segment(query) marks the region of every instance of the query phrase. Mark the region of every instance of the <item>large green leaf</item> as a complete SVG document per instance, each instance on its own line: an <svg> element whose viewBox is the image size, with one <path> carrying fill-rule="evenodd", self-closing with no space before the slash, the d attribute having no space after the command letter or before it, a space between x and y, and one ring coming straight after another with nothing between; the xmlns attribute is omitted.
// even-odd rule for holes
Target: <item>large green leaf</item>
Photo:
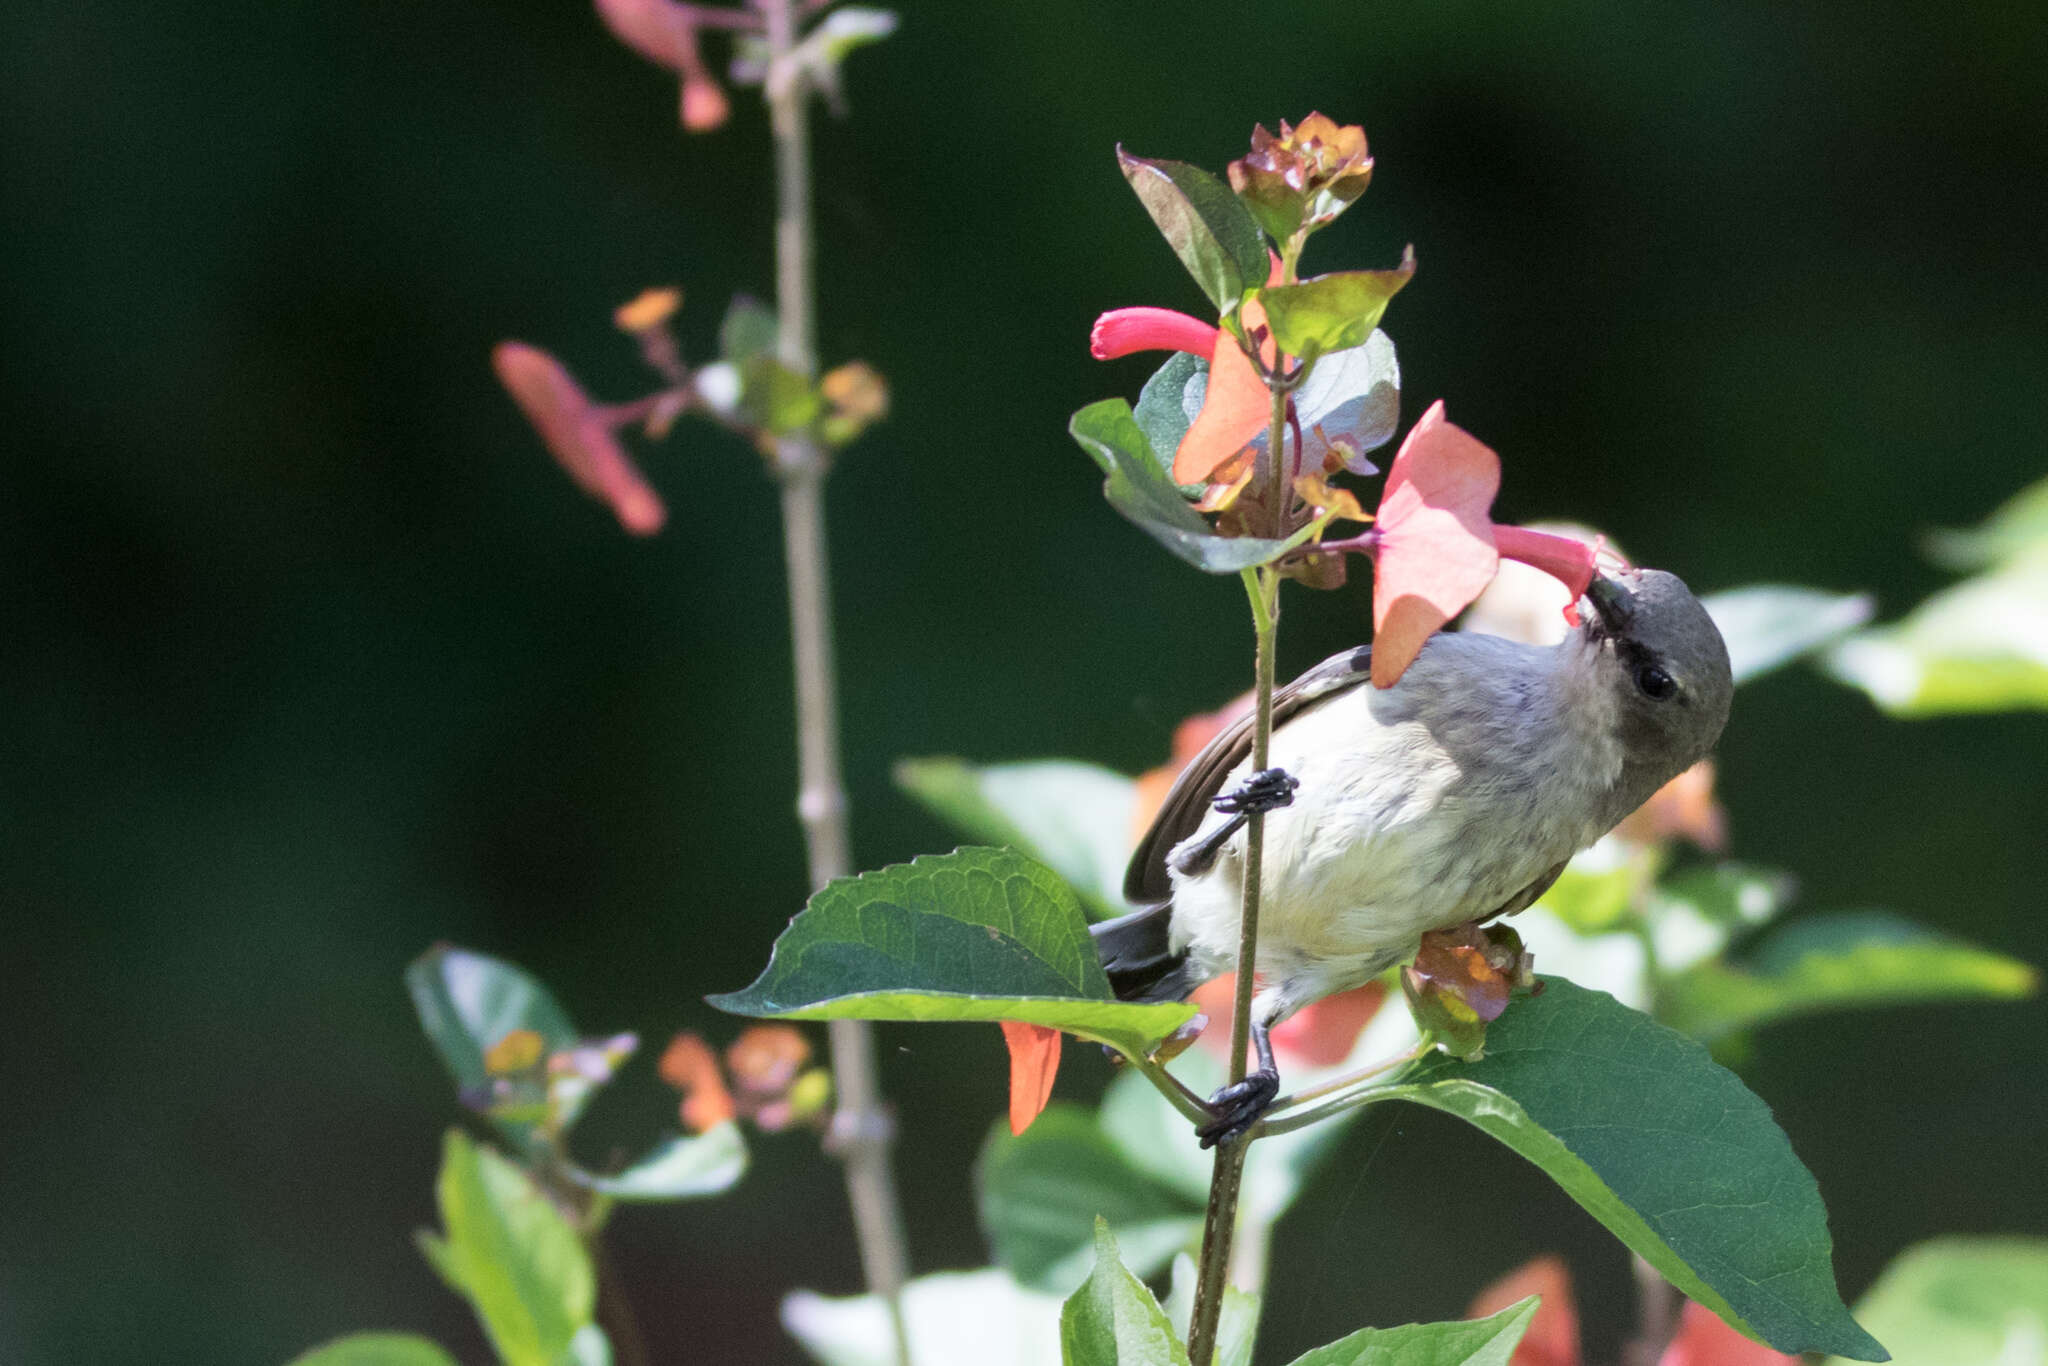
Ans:
<svg viewBox="0 0 2048 1366"><path fill-rule="evenodd" d="M1065 1302L1061 1318L1062 1366L1189 1366L1188 1352L1150 1290L1120 1263L1117 1243L1104 1220L1095 1224L1095 1268L1087 1281Z"/></svg>
<svg viewBox="0 0 2048 1366"><path fill-rule="evenodd" d="M908 1328L912 1360L922 1366L969 1362L976 1366L1042 1366L1058 1357L1061 1299L1026 1290L1002 1269L989 1268L975 1271L940 1273L912 1279L905 1287L901 1305ZM888 1305L877 1295L830 1297L799 1290L784 1298L782 1323L813 1358L827 1366L895 1366L898 1361Z"/></svg>
<svg viewBox="0 0 2048 1366"><path fill-rule="evenodd" d="M288 1366L457 1366L456 1359L430 1339L411 1334L359 1333L317 1347L294 1359Z"/></svg>
<svg viewBox="0 0 2048 1366"><path fill-rule="evenodd" d="M1532 1295L1484 1319L1408 1325L1385 1329L1366 1328L1298 1357L1291 1366L1506 1366L1533 1318L1540 1301Z"/></svg>
<svg viewBox="0 0 2048 1366"><path fill-rule="evenodd" d="M1108 398L1075 412L1069 432L1105 473L1104 495L1115 509L1180 558L1210 573L1233 573L1273 559L1307 539L1309 528L1286 540L1218 535L1189 504L1152 450L1127 401Z"/></svg>
<svg viewBox="0 0 2048 1366"><path fill-rule="evenodd" d="M1165 239L1218 310L1225 315L1235 309L1246 289L1263 283L1269 271L1265 239L1249 213L1228 186L1207 172L1183 162L1134 157L1119 148L1117 155L1126 178Z"/></svg>
<svg viewBox="0 0 2048 1366"><path fill-rule="evenodd" d="M1885 711L1905 717L2027 709L2048 709L2048 550L2043 548L1930 597L1902 621L1853 635L1826 655L1826 667L1840 679L1864 690Z"/></svg>
<svg viewBox="0 0 2048 1366"><path fill-rule="evenodd" d="M1659 995L1659 1014L1668 1024L1709 1043L1736 1031L1798 1015L1823 1011L1966 998L2017 998L2031 994L2039 986L2037 970L2022 962L1924 928L1886 911L1832 913L1805 918L1765 937L1741 961L1705 960L1665 981Z"/></svg>
<svg viewBox="0 0 2048 1366"><path fill-rule="evenodd" d="M969 837L1015 848L1059 873L1098 916L1117 915L1128 909L1120 893L1124 870L1134 841L1135 784L1132 779L1093 764L1065 759L978 765L951 757L901 760L894 771L898 786Z"/></svg>
<svg viewBox="0 0 2048 1366"><path fill-rule="evenodd" d="M1190 1004L1130 1004L1115 1000L1098 959L1077 899L1058 875L1013 850L967 848L835 881L815 894L778 940L763 975L742 991L709 998L715 1006L741 1015L788 1018L855 1018L914 1021L1019 1021L1057 1028L1131 1052L1148 1052L1195 1013Z"/></svg>
<svg viewBox="0 0 2048 1366"><path fill-rule="evenodd" d="M577 1337L593 1324L595 1280L591 1261L576 1231L524 1171L494 1152L477 1146L458 1130L447 1132L437 1193L445 1234L420 1233L420 1246L444 1281L470 1301L504 1366L558 1366L588 1358Z"/></svg>
<svg viewBox="0 0 2048 1366"><path fill-rule="evenodd" d="M1351 271L1323 275L1291 284L1268 286L1258 297L1280 350L1295 356L1318 356L1362 346L1379 322L1390 300L1415 273L1412 251L1399 269L1379 271Z"/></svg>
<svg viewBox="0 0 2048 1366"><path fill-rule="evenodd" d="M1736 683L1747 682L1797 658L1833 643L1868 621L1874 604L1866 594L1839 595L1811 588L1774 585L1755 585L1709 595L1701 600L1724 638Z"/></svg>
<svg viewBox="0 0 2048 1366"><path fill-rule="evenodd" d="M633 1165L613 1175L601 1175L574 1168L569 1174L582 1185L615 1199L627 1201L663 1201L714 1194L732 1187L746 1170L749 1155L737 1124L729 1122L717 1125L699 1136L672 1136Z"/></svg>
<svg viewBox="0 0 2048 1366"><path fill-rule="evenodd" d="M1835 1289L1826 1216L1816 1184L1763 1103L1699 1044L1606 996L1548 977L1541 995L1514 1003L1489 1029L1485 1060L1465 1065L1437 1054L1377 1094L1425 1104L1467 1120L1535 1163L1591 1214L1685 1293L1748 1334L1784 1352L1825 1351L1871 1361L1886 1359L1882 1347L1853 1321Z"/></svg>
<svg viewBox="0 0 2048 1366"><path fill-rule="evenodd" d="M1900 1254L1859 1302L1856 1313L1889 1345L1899 1366L2037 1366L2048 1361L2048 1239L2015 1237L1948 1237L1919 1244Z"/></svg>
<svg viewBox="0 0 2048 1366"><path fill-rule="evenodd" d="M998 1261L1029 1288L1067 1293L1085 1276L1097 1218L1106 1219L1130 1253L1129 1264L1139 1275L1152 1275L1199 1235L1203 1201L1155 1180L1132 1163L1104 1131L1093 1112L1074 1105L1058 1104L1049 1107L1022 1135L1012 1135L1006 1122L997 1123L983 1147L976 1173L980 1219Z"/></svg>

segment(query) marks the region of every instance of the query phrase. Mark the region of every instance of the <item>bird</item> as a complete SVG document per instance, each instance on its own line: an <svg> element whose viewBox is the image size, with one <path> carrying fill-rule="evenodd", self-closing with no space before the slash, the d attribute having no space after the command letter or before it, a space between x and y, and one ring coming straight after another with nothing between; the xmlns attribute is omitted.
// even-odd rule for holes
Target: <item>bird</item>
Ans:
<svg viewBox="0 0 2048 1366"><path fill-rule="evenodd" d="M1247 821L1264 812L1261 901L1251 1033L1259 1068L1209 1098L1212 1119L1198 1130L1204 1147L1239 1138L1275 1099L1279 1083L1268 1031L1308 1003L1367 982L1414 952L1423 933L1523 910L1549 888L1570 860L1715 746L1726 723L1734 685L1726 646L1711 616L1678 576L1661 570L1615 568L1592 579L1579 625L1555 645L1535 645L1471 631L1434 634L1395 684L1383 689L1370 684L1370 644L1337 653L1274 692L1268 768L1251 772L1252 716L1219 733L1183 770L1130 859L1123 892L1138 911L1092 926L1095 949L1118 999L1148 1002L1180 1000L1209 978L1237 969Z"/></svg>

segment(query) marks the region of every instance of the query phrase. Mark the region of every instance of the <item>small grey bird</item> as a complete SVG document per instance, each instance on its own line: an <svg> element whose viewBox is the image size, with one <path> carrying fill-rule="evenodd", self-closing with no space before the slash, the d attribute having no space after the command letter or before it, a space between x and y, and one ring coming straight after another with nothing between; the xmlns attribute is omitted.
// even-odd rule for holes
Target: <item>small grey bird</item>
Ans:
<svg viewBox="0 0 2048 1366"><path fill-rule="evenodd" d="M1266 811L1257 970L1263 980L1252 1010L1258 1070L1210 1099L1215 1119L1200 1131L1205 1146L1237 1136L1263 1112L1279 1090L1268 1030L1308 1003L1370 980L1414 951L1422 933L1525 909L1557 879L1568 861L1714 747L1727 718L1733 687L1727 650L1715 623L1679 578L1658 570L1629 570L1593 580L1583 625L1552 647L1472 633L1437 633L1391 689L1369 686L1370 645L1334 655L1275 693L1269 769L1249 774L1252 718L1226 729L1182 772L1129 864L1124 895L1143 910L1093 927L1097 950L1118 997L1138 1001L1182 1000L1198 984L1237 966L1246 822L1254 810Z"/></svg>

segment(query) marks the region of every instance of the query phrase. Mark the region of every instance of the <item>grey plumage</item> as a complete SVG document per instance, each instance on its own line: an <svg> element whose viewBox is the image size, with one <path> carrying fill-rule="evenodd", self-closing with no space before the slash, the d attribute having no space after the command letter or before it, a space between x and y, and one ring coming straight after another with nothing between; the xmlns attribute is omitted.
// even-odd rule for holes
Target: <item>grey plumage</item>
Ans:
<svg viewBox="0 0 2048 1366"><path fill-rule="evenodd" d="M1648 569L1595 581L1584 625L1555 647L1532 646L1480 634L1438 634L1392 689L1369 687L1369 646L1335 655L1277 692L1271 762L1301 782L1293 803L1266 815L1256 1021L1268 1027L1317 998L1365 982L1412 952L1422 932L1520 909L1542 894L1567 861L1713 747L1726 720L1732 685L1725 645L1704 609L1676 576ZM1097 945L1120 997L1169 1000L1235 965L1245 842L1211 803L1247 776L1252 728L1248 717L1219 736L1183 772L1131 861L1125 895L1148 908L1096 927Z"/></svg>

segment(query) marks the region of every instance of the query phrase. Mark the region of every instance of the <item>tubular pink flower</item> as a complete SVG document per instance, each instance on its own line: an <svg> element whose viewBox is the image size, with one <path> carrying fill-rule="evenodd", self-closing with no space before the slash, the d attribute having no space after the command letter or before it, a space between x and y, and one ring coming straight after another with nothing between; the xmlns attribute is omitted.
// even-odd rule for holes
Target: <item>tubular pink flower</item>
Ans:
<svg viewBox="0 0 2048 1366"><path fill-rule="evenodd" d="M1219 328L1171 309L1141 306L1111 310L1098 317L1090 333L1091 356L1101 361L1148 351L1181 351L1207 358L1215 348L1219 335Z"/></svg>
<svg viewBox="0 0 2048 1366"><path fill-rule="evenodd" d="M1493 527L1493 540L1500 555L1532 566L1552 575L1571 591L1573 607L1567 607L1567 616L1574 615L1577 599L1585 593L1596 573L1596 547L1576 538L1495 523Z"/></svg>
<svg viewBox="0 0 2048 1366"><path fill-rule="evenodd" d="M544 350L510 340L495 347L492 360L496 374L562 467L583 490L609 505L625 530L636 535L652 535L665 522L665 506L637 469L614 433L612 415L590 398L562 364Z"/></svg>

